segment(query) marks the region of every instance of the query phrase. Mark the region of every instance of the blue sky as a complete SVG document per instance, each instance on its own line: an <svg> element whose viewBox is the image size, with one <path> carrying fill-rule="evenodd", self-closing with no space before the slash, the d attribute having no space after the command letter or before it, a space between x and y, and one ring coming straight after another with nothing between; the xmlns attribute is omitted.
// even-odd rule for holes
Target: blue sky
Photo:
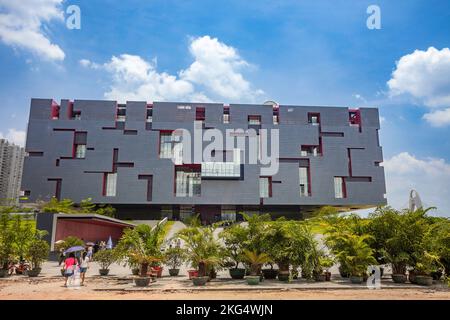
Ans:
<svg viewBox="0 0 450 320"><path fill-rule="evenodd" d="M382 119L380 135L385 159L388 199L393 206L401 207L407 203L407 193L410 188L417 188L426 205L438 205L440 215L450 215L450 54L450 2L409 0L389 1L192 1L124 1L0 0L0 110L1 114L0 135L21 144L26 127L30 97L83 99L101 99L121 96L148 100L201 99L228 103L241 101L258 102L271 99L283 104L354 106L379 106ZM63 13L69 5L78 5L81 11L81 29L68 29L65 24L68 14ZM381 30L369 30L366 25L368 5L378 5L381 11ZM204 70L217 70L212 75Z"/></svg>

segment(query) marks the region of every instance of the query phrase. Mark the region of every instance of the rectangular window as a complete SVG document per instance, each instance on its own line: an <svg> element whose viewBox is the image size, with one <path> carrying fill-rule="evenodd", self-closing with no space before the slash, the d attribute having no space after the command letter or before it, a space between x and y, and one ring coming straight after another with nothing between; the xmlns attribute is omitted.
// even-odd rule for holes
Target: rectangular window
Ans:
<svg viewBox="0 0 450 320"><path fill-rule="evenodd" d="M60 106L53 102L51 108L51 118L52 120L56 120L59 119L60 110Z"/></svg>
<svg viewBox="0 0 450 320"><path fill-rule="evenodd" d="M86 155L86 145L84 144L77 144L76 147L75 158L82 159L84 159Z"/></svg>
<svg viewBox="0 0 450 320"><path fill-rule="evenodd" d="M278 125L279 123L279 116L277 115L273 115L273 123L274 125Z"/></svg>
<svg viewBox="0 0 450 320"><path fill-rule="evenodd" d="M73 111L71 120L72 119L75 120L81 120L81 111Z"/></svg>
<svg viewBox="0 0 450 320"><path fill-rule="evenodd" d="M126 119L126 105L118 105L117 110L117 112L116 121L120 122L124 122Z"/></svg>
<svg viewBox="0 0 450 320"><path fill-rule="evenodd" d="M171 159L173 155L173 148L172 133L170 132L160 132L160 158L166 158Z"/></svg>
<svg viewBox="0 0 450 320"><path fill-rule="evenodd" d="M175 197L192 197L201 195L201 174L199 170L195 168L181 167L176 169L176 176Z"/></svg>
<svg viewBox="0 0 450 320"><path fill-rule="evenodd" d="M308 123L314 125L319 125L320 123L320 114L318 113L308 113Z"/></svg>
<svg viewBox="0 0 450 320"><path fill-rule="evenodd" d="M300 191L300 195L301 197L305 197L309 196L309 172L308 167L299 167L299 173Z"/></svg>
<svg viewBox="0 0 450 320"><path fill-rule="evenodd" d="M317 146L302 146L301 149L301 155L302 157L309 156L313 156L315 157L319 155L319 147Z"/></svg>
<svg viewBox="0 0 450 320"><path fill-rule="evenodd" d="M152 106L150 105L148 105L146 111L146 121L147 123L151 123L152 121Z"/></svg>
<svg viewBox="0 0 450 320"><path fill-rule="evenodd" d="M205 108L201 107L197 107L196 110L196 121L204 121L205 119Z"/></svg>
<svg viewBox="0 0 450 320"><path fill-rule="evenodd" d="M335 198L339 198L338 199L347 197L346 196L345 191L345 185L344 178L342 177L334 177L334 182Z"/></svg>
<svg viewBox="0 0 450 320"><path fill-rule="evenodd" d="M261 116L257 115L249 115L248 118L248 124L251 125L261 125Z"/></svg>
<svg viewBox="0 0 450 320"><path fill-rule="evenodd" d="M106 173L105 176L105 196L111 197L115 197L116 195L117 175L117 173Z"/></svg>
<svg viewBox="0 0 450 320"><path fill-rule="evenodd" d="M230 123L230 111L229 107L224 107L223 112L223 123L226 124Z"/></svg>
<svg viewBox="0 0 450 320"><path fill-rule="evenodd" d="M271 178L269 177L261 177L259 178L260 190L260 198L266 198L271 197Z"/></svg>

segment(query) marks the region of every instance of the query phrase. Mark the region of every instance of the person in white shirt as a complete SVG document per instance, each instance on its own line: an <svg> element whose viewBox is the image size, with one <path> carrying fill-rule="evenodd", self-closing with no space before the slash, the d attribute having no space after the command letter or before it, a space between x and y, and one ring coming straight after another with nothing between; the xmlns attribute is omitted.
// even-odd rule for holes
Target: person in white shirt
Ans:
<svg viewBox="0 0 450 320"><path fill-rule="evenodd" d="M87 252L83 252L82 258L81 259L80 270L81 282L81 286L85 285L84 284L85 279L85 275L89 266L90 257L89 257Z"/></svg>
<svg viewBox="0 0 450 320"><path fill-rule="evenodd" d="M87 257L88 257L90 261L92 261L93 255L93 248L92 246L88 246L87 249Z"/></svg>

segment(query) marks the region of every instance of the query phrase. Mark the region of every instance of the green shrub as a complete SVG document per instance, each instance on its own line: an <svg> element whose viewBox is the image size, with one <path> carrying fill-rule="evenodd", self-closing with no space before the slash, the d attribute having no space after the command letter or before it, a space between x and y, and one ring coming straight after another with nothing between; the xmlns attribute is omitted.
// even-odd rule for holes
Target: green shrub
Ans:
<svg viewBox="0 0 450 320"><path fill-rule="evenodd" d="M119 260L118 256L118 252L114 249L103 249L105 250L101 250L94 254L94 261L98 262L100 266L101 269L108 269L111 265Z"/></svg>
<svg viewBox="0 0 450 320"><path fill-rule="evenodd" d="M27 258L30 262L31 266L31 269L39 268L42 264L48 257L50 249L49 244L44 240L38 239L34 239L28 248L27 255L26 253Z"/></svg>

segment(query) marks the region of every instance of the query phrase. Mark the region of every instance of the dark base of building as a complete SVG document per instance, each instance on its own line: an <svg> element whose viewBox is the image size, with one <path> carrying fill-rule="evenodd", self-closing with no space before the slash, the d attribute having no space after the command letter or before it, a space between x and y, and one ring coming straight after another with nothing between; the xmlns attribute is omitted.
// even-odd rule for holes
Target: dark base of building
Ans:
<svg viewBox="0 0 450 320"><path fill-rule="evenodd" d="M186 218L198 215L203 223L210 223L227 220L243 221L243 214L270 214L273 220L282 217L294 220L301 220L309 217L316 210L321 207L315 206L281 205L274 206L260 205L262 206L229 205L138 205L113 205L116 209L116 218L124 220L154 220L161 219L166 217L171 220L177 220L184 221Z"/></svg>

